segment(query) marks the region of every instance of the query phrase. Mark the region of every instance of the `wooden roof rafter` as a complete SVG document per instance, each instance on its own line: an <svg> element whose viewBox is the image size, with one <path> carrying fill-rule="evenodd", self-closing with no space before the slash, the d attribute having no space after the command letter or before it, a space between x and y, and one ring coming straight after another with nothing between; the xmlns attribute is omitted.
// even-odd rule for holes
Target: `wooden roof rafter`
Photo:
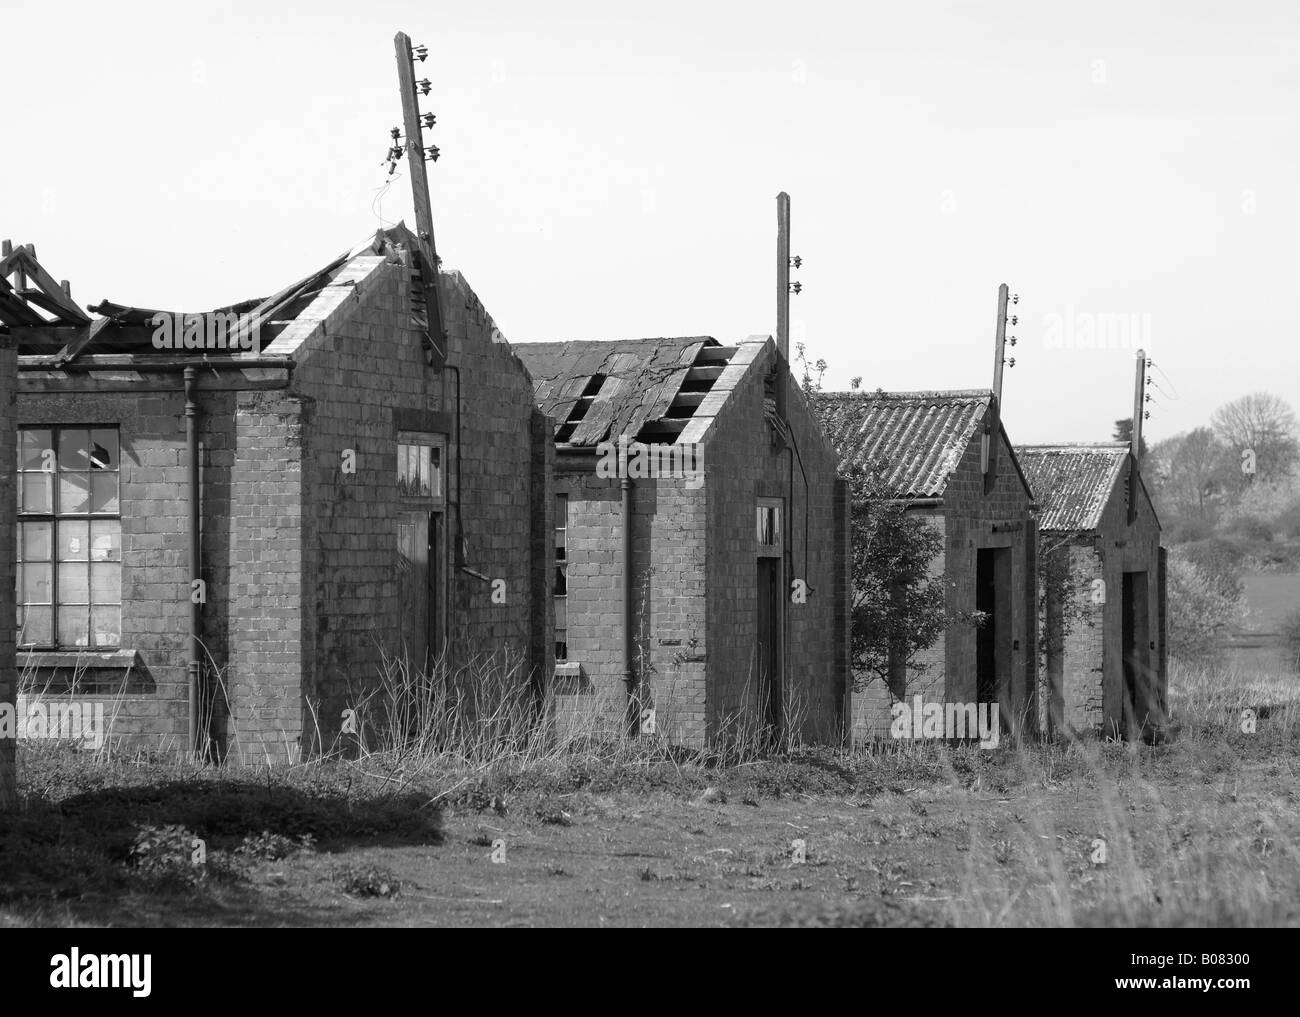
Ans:
<svg viewBox="0 0 1300 1017"><path fill-rule="evenodd" d="M72 300L69 283L58 283L37 260L34 245L28 244L15 247L7 239L0 247L0 322L12 326L38 326L57 325L88 326L92 319ZM53 322L39 313L38 309L54 316Z"/></svg>

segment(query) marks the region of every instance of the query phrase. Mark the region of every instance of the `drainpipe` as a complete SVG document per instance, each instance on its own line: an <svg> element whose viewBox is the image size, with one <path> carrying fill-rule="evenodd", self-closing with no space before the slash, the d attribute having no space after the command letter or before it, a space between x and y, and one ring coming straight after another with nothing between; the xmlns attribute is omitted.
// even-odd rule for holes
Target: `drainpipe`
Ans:
<svg viewBox="0 0 1300 1017"><path fill-rule="evenodd" d="M633 668L634 644L632 582L632 483L623 469L620 483L622 501L623 598L624 657L623 664L623 677L628 697L627 713L630 732L634 735L639 732L640 712Z"/></svg>
<svg viewBox="0 0 1300 1017"><path fill-rule="evenodd" d="M200 529L198 423L197 418L198 408L196 394L197 370L188 366L184 371L186 432L188 467L187 493L189 508L189 572L192 584L200 575ZM200 604L194 601L191 584L189 687L189 745L196 757L201 759L206 751L206 737L201 740L200 725L201 687L200 624Z"/></svg>

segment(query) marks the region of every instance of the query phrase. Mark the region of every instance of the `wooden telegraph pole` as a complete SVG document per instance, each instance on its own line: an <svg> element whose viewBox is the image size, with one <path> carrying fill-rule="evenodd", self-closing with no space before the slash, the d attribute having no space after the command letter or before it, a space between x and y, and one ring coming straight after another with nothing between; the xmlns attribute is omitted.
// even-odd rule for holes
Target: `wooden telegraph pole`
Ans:
<svg viewBox="0 0 1300 1017"><path fill-rule="evenodd" d="M997 446L1000 434L1000 410L1002 394L1004 366L1007 362L1006 353L1006 328L1008 320L1009 288L1004 282L998 288L998 305L995 335L995 357L992 396L983 439L981 460L984 477L984 488L986 495L991 492L996 481L997 467ZM1014 367L1014 358L1010 363Z"/></svg>
<svg viewBox="0 0 1300 1017"><path fill-rule="evenodd" d="M790 263L790 197L784 190L777 195L777 329L776 342L782 356L788 363L789 357Z"/></svg>
<svg viewBox="0 0 1300 1017"><path fill-rule="evenodd" d="M419 94L429 95L430 85L427 79L417 82L414 73L415 60L423 61L428 54L424 47L413 47L410 38L404 32L397 32L394 41L403 114L403 130L418 236L421 243L415 253L424 291L430 347L430 363L439 370L445 363L448 350L438 277L440 259L437 255L425 159L436 160L439 154L436 147L424 148L422 129L424 124L432 126L435 121L433 113L421 115L419 108Z"/></svg>
<svg viewBox="0 0 1300 1017"><path fill-rule="evenodd" d="M1146 356L1144 350L1139 349L1136 354L1134 401L1132 424L1130 430L1130 472L1128 488L1128 522L1130 526L1137 518L1137 487L1140 471L1146 380Z"/></svg>

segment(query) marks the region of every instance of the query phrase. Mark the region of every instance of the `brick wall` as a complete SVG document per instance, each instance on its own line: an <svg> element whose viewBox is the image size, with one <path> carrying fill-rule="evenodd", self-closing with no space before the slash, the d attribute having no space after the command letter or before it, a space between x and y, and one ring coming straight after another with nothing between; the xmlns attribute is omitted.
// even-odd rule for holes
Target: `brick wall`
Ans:
<svg viewBox="0 0 1300 1017"><path fill-rule="evenodd" d="M956 618L975 611L977 554L980 548L1007 547L1010 552L1010 664L1007 675L998 677L1006 697L999 712L1025 719L1030 729L1036 729L1038 713L1034 553L1038 528L1031 511L1031 499L1012 463L1011 448L1001 434L997 456L998 474L992 491L985 495L981 461L981 439L977 432L966 448L945 489L941 511L926 510L932 525L943 527L944 541L943 557L932 564L931 575L942 575L945 586L945 606L951 620L937 645L915 658L927 668L907 673L906 701L919 693L925 702L975 703L977 696L977 629ZM893 698L882 681L874 680L853 697L854 738L875 738L887 735ZM993 525L1011 526L1010 531L994 533Z"/></svg>
<svg viewBox="0 0 1300 1017"><path fill-rule="evenodd" d="M1160 532L1157 518L1146 494L1140 492L1135 522L1129 525L1124 480L1122 476L1108 499L1098 529L1082 535L1044 534L1044 543L1063 544L1061 553L1068 553L1069 571L1066 585L1068 604L1045 604L1050 632L1063 648L1059 660L1051 653L1043 653L1041 683L1048 688L1060 711L1050 715L1051 730L1065 734L1118 734L1124 731L1124 669L1122 653L1124 572L1145 572L1147 576L1147 612L1150 620L1147 647L1152 687L1150 720L1160 725L1165 719L1159 705L1167 701L1167 689L1158 667L1164 636L1159 623L1158 561ZM1105 600L1095 604L1093 582L1100 579Z"/></svg>
<svg viewBox="0 0 1300 1017"><path fill-rule="evenodd" d="M705 490L708 503L708 607L707 644L709 679L708 735L715 739L731 727L753 725L760 717L757 686L758 602L756 510L758 498L782 498L785 532L781 582L786 623L784 655L785 710L792 733L807 741L832 742L841 739L846 661L843 637L847 604L835 579L848 514L836 511L836 499L842 496L837 457L771 340L742 344L715 387L714 393L733 385L705 434ZM786 420L798 451L773 446L764 414L764 374L778 362ZM802 606L789 602L790 583L802 578L813 592ZM708 413L707 400L696 413Z"/></svg>
<svg viewBox="0 0 1300 1017"><path fill-rule="evenodd" d="M680 439L703 444L704 481L664 477L632 481L632 536L633 670L640 708L654 707L657 731L676 744L701 747L756 723L758 692L752 675L757 641L757 543L754 517L758 496L791 499L789 454L773 447L763 415L765 371L777 356L771 341L742 344ZM786 370L787 417L810 481L807 496L797 462L794 467L792 555L784 576L804 578L814 592L803 606L786 605L790 698L800 717L797 735L810 740L833 741L840 737L847 652L847 583L840 553L847 540L847 492L835 474L837 460ZM555 493L568 495L568 657L576 673L556 677L557 714L562 731L618 732L625 728L628 694L623 678L622 493L619 480L596 477L594 457L563 455L557 467Z"/></svg>
<svg viewBox="0 0 1300 1017"><path fill-rule="evenodd" d="M411 326L409 267L396 255L355 257L263 353L292 357L296 364L291 389L199 392L203 578L208 588L201 626L209 679L220 688L214 725L220 742L236 759L254 762L296 760L304 747L334 744L343 711L374 687L387 654L394 655L401 600L395 577L398 428L446 433L447 561L454 561L454 518L459 497L468 568L507 580L507 603L493 606L484 583L449 567L453 666L492 652L519 660L520 680L550 671L548 574L538 566L540 541L550 541L549 428L532 403L532 382L460 275L442 274L451 352L447 371L428 368L419 334ZM153 375L130 393L23 394L16 409L20 424L120 424L123 585L122 645L138 654L128 681L118 695L76 697L105 700L111 738L141 739L154 748L185 748L188 719L188 634L190 603L184 399L178 376ZM460 430L456 431L455 369L460 367ZM354 453L355 474L342 470L344 449Z"/></svg>
<svg viewBox="0 0 1300 1017"><path fill-rule="evenodd" d="M6 623L0 627L0 711L15 707L17 697L17 674L15 664L13 620L15 616L14 603L15 576L14 571L15 497L15 444L16 426L14 410L16 352L10 339L0 337L0 536L0 617ZM16 795L15 775L16 755L16 739L0 735L0 809L13 806Z"/></svg>
<svg viewBox="0 0 1300 1017"><path fill-rule="evenodd" d="M407 665L397 639L402 597L396 574L397 430L439 431L447 436L444 524L448 597L448 666L461 667L472 661L510 668L523 683L548 669L551 650L542 634L549 614L537 587L543 578L532 563L548 516L546 450L527 372L503 340L470 287L458 273L441 273L449 367L439 373L427 364L420 333L411 327L409 267L399 255L356 257L265 353L292 355L297 363L292 392L310 410L303 431L301 487L302 607L288 630L266 649L301 674L307 702L307 740L329 746L336 742L344 709L353 708L375 688L383 671ZM492 603L490 584L456 568L458 541L464 548L464 567L507 584L504 604ZM278 702L277 678L268 677L258 695ZM266 606L295 596L288 586L267 593ZM287 509L296 481L291 465L283 481ZM265 715L267 725L291 725L286 705L277 716ZM304 646L299 660L287 646L301 631ZM343 450L352 450L355 474L342 471ZM264 725L257 740L275 739L278 729ZM457 368L459 372L459 429L456 421Z"/></svg>
<svg viewBox="0 0 1300 1017"><path fill-rule="evenodd" d="M122 647L136 652L134 665L100 671L116 691L90 695L77 693L76 700L102 703L112 739L143 740L156 750L186 749L188 726L190 579L188 568L187 454L185 441L184 396L178 375L148 375L133 393L21 393L16 401L17 426L116 424L120 427L120 503L122 546ZM224 675L227 663L226 627L223 614L230 564L229 520L231 459L234 440L232 392L199 392L200 483L212 493L201 520L204 578L209 602L204 611L203 639L209 670ZM36 685L68 675L68 667L32 671Z"/></svg>
<svg viewBox="0 0 1300 1017"><path fill-rule="evenodd" d="M294 762L301 757L304 729L303 677L309 674L315 613L308 594L309 534L306 528L304 441L311 406L285 391L239 392L234 425L234 460L230 472L228 596L215 602L229 613L205 612L204 632L216 632L228 626L230 650L222 712L229 711L229 724L224 733L229 752L241 762L275 763Z"/></svg>
<svg viewBox="0 0 1300 1017"><path fill-rule="evenodd" d="M441 275L451 364L459 366L461 422L460 470L461 520L466 547L466 566L481 574L506 581L507 601L503 606L491 603L491 588L466 572L454 577L452 635L467 659L507 661L539 680L551 673L554 658L552 612L550 592L553 531L552 465L554 457L551 422L534 407L532 379L462 275L453 271ZM453 398L455 371L444 372Z"/></svg>

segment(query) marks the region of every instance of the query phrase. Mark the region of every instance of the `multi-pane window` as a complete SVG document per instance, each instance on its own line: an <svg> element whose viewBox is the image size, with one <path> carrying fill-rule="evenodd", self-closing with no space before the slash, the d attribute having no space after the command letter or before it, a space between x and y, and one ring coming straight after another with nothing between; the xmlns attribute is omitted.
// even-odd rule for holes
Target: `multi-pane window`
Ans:
<svg viewBox="0 0 1300 1017"><path fill-rule="evenodd" d="M555 628L555 658L557 662L567 661L567 536L568 504L569 500L567 495L555 495L555 571L554 590Z"/></svg>
<svg viewBox="0 0 1300 1017"><path fill-rule="evenodd" d="M444 440L439 436L417 432L399 432L397 450L397 478L399 494L404 497L427 498L439 501L443 498L444 459Z"/></svg>
<svg viewBox="0 0 1300 1017"><path fill-rule="evenodd" d="M18 645L33 648L119 648L121 639L121 524L119 502L119 444L117 427L47 427L19 429L17 604Z"/></svg>

